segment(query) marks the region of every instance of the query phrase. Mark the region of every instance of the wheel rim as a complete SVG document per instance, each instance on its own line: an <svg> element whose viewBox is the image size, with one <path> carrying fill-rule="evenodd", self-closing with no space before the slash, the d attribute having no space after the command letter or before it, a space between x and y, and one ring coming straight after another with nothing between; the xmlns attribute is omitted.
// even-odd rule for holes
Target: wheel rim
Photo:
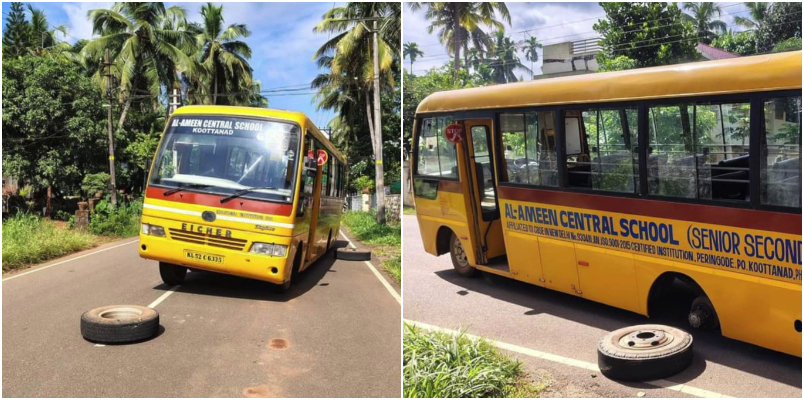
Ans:
<svg viewBox="0 0 804 400"><path fill-rule="evenodd" d="M123 307L113 308L99 313L100 318L119 320L132 319L136 319L142 316L142 311L135 308Z"/></svg>
<svg viewBox="0 0 804 400"><path fill-rule="evenodd" d="M675 340L674 336L669 332L658 329L641 329L628 332L621 337L617 343L618 346L625 349L640 351L648 351L667 346Z"/></svg>
<svg viewBox="0 0 804 400"><path fill-rule="evenodd" d="M459 239L456 236L453 241L453 253L458 264L463 267L467 266L468 262L466 254Z"/></svg>

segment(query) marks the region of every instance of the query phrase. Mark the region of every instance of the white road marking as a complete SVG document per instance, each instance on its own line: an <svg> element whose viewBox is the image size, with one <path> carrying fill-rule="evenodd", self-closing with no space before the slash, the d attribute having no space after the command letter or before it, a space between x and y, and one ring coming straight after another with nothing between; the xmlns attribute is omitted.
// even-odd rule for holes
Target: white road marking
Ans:
<svg viewBox="0 0 804 400"><path fill-rule="evenodd" d="M169 296L177 290L182 285L175 285L150 304L149 303L148 308L154 308L167 298Z"/></svg>
<svg viewBox="0 0 804 400"><path fill-rule="evenodd" d="M524 347L495 340L463 332L464 336L472 340L482 339L499 348L524 355L555 362L596 372L600 372L597 364L587 362ZM732 397L719 393L710 391L703 389L662 379L653 381L643 382L646 384L699 397L710 398L730 398ZM442 332L452 335L459 335L461 332L415 321L403 319L404 322L426 330Z"/></svg>
<svg viewBox="0 0 804 400"><path fill-rule="evenodd" d="M120 247L134 243L138 242L140 239L120 244L102 249L89 253L69 259L58 262L39 268L34 269L23 273L17 274L7 278L2 279L2 283L3 282L14 279L50 268L56 266L76 260L100 253Z"/></svg>
<svg viewBox="0 0 804 400"><path fill-rule="evenodd" d="M377 278L394 298L401 306L402 302L401 297L376 268L375 266L368 261L364 261L365 263ZM357 248L348 237L347 237L341 229L340 233L347 241L352 248Z"/></svg>
<svg viewBox="0 0 804 400"><path fill-rule="evenodd" d="M94 347L104 347L107 345L103 344L95 344Z"/></svg>

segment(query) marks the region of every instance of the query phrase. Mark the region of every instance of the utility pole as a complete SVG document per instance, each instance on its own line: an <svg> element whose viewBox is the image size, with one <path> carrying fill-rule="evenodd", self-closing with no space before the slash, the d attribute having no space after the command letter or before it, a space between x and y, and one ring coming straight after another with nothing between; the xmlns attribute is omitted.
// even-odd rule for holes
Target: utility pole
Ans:
<svg viewBox="0 0 804 400"><path fill-rule="evenodd" d="M378 19L375 11L372 33L373 35L373 66L374 100L374 128L375 137L373 137L375 153L375 192L377 203L378 224L385 224L386 220L385 209L384 176L383 159L381 113L380 86L379 61L378 46L379 48L378 29Z"/></svg>
<svg viewBox="0 0 804 400"><path fill-rule="evenodd" d="M169 115L170 115L179 107L180 107L181 103L179 99L178 89L174 88L173 91L169 105Z"/></svg>
<svg viewBox="0 0 804 400"><path fill-rule="evenodd" d="M113 98L112 87L112 78L111 67L112 63L110 61L109 51L108 48L105 52L105 61L107 84L108 114L108 131L109 157L110 175L111 197L112 209L116 208L117 202L117 193L115 172L114 151L114 141L112 117L112 102Z"/></svg>

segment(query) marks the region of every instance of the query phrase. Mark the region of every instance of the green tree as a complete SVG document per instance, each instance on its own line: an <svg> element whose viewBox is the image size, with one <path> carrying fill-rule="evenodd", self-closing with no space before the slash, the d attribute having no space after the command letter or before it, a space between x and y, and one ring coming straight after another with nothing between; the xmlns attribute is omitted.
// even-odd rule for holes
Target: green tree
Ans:
<svg viewBox="0 0 804 400"><path fill-rule="evenodd" d="M417 11L426 6L425 18L431 22L427 29L428 33L437 32L440 41L453 56L453 69L457 72L460 68L460 54L462 49L467 49L469 41L476 40L475 48L491 49L489 37L481 30L481 24L499 31L504 30L504 25L496 19L496 13L510 26L511 18L507 7L504 2L468 2L464 3L452 2L412 2L407 3L411 10Z"/></svg>
<svg viewBox="0 0 804 400"><path fill-rule="evenodd" d="M529 36L526 40L522 47L525 52L525 56L527 60L531 61L531 65L530 70L533 71L533 63L538 62L539 58L538 50L543 48L543 46L538 40L535 36Z"/></svg>
<svg viewBox="0 0 804 400"><path fill-rule="evenodd" d="M790 51L802 50L802 39L793 37L794 38L787 39L775 45L772 50L773 53L783 52Z"/></svg>
<svg viewBox="0 0 804 400"><path fill-rule="evenodd" d="M750 17L738 16L734 16L734 22L739 25L749 29L756 29L762 26L772 6L772 3L766 2L745 2L744 4L749 11Z"/></svg>
<svg viewBox="0 0 804 400"><path fill-rule="evenodd" d="M224 26L223 6L216 6L212 3L208 3L201 8L202 20L196 38L197 45L199 49L200 77L201 86L199 90L204 98L203 104L226 104L251 103L249 97L252 92L252 69L248 61L251 56L251 49L242 39L250 36L250 32L244 24L231 24L227 27ZM234 96L219 99L220 88L222 92L242 94L239 103Z"/></svg>
<svg viewBox="0 0 804 400"><path fill-rule="evenodd" d="M84 175L105 170L106 158L97 156L106 152L105 112L99 105L103 103L100 92L90 79L83 74L79 67L63 59L28 55L4 61L2 72L3 91L2 114L3 163L4 173L10 174L38 190L50 186L57 192L71 194L78 192Z"/></svg>
<svg viewBox="0 0 804 400"><path fill-rule="evenodd" d="M698 56L696 49L697 40L695 31L691 23L683 21L682 13L676 4L663 3L599 3L606 14L606 18L598 21L592 28L602 36L600 43L603 50L597 55L598 64L603 65L620 56L625 56L635 61L638 68L696 60Z"/></svg>
<svg viewBox="0 0 804 400"><path fill-rule="evenodd" d="M56 36L58 32L66 35L66 27L62 25L50 30L50 25L43 11L33 8L29 3L28 8L31 15L31 20L29 24L29 38L27 46L29 51L40 55L57 46L60 43Z"/></svg>
<svg viewBox="0 0 804 400"><path fill-rule="evenodd" d="M163 3L115 3L111 9L94 9L89 11L88 16L93 24L93 33L101 36L87 43L82 50L82 57L92 60L100 60L104 57L105 51L109 50L114 65L113 72L119 83L119 98L124 104L117 126L122 128L134 99L142 88L152 99L167 98L162 96L174 88L178 88L176 68L189 69L191 61L187 54L195 54L196 48L192 32L186 29L185 10L177 6L166 8ZM102 76L103 71L98 68L93 78L105 90L105 80Z"/></svg>
<svg viewBox="0 0 804 400"><path fill-rule="evenodd" d="M495 40L493 50L486 61L486 63L492 71L492 75L495 83L505 83L518 81L514 71L519 70L525 71L532 74L531 70L522 64L517 54L517 44L501 31L495 32Z"/></svg>
<svg viewBox="0 0 804 400"><path fill-rule="evenodd" d="M751 55L757 52L755 31L751 30L739 32L735 33L731 31L714 39L711 44L712 46L732 53L742 55Z"/></svg>
<svg viewBox="0 0 804 400"><path fill-rule="evenodd" d="M625 56L621 55L616 57L612 59L605 59L603 63L599 65L599 71L604 72L626 70L637 68L637 62L634 60Z"/></svg>
<svg viewBox="0 0 804 400"><path fill-rule="evenodd" d="M416 59L421 56L424 56L424 54L418 47L417 43L413 42L408 42L403 45L403 57L407 57L410 61L410 73L413 74L413 65Z"/></svg>
<svg viewBox="0 0 804 400"><path fill-rule="evenodd" d="M15 58L27 54L27 47L29 36L29 25L25 15L23 4L19 2L11 2L10 9L6 19L6 24L3 31L3 58Z"/></svg>
<svg viewBox="0 0 804 400"><path fill-rule="evenodd" d="M721 33L725 33L727 29L727 25L722 20L713 19L721 16L722 10L718 4L713 2L686 2L683 6L685 10L691 11L691 14L683 14L684 18L693 23L696 29L699 41L708 44L713 40Z"/></svg>
<svg viewBox="0 0 804 400"><path fill-rule="evenodd" d="M757 48L758 52L766 52L771 51L776 44L791 38L802 38L802 4L799 2L776 2L768 12L762 25L756 30Z"/></svg>

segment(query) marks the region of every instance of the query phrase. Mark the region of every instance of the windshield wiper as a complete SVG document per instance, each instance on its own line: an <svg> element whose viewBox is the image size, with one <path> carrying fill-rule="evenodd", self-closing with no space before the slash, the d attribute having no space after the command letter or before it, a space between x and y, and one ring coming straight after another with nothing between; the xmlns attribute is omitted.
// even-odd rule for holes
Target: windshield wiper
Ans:
<svg viewBox="0 0 804 400"><path fill-rule="evenodd" d="M235 198L256 190L277 190L277 187L250 187L252 188L247 188L239 190L232 194L228 196L221 199L220 202L222 204L227 202Z"/></svg>
<svg viewBox="0 0 804 400"><path fill-rule="evenodd" d="M192 188L193 189L200 189L205 188L211 186L206 184L201 184L193 183L191 184L180 184L180 185L176 187L163 192L163 196L168 196L180 191Z"/></svg>

